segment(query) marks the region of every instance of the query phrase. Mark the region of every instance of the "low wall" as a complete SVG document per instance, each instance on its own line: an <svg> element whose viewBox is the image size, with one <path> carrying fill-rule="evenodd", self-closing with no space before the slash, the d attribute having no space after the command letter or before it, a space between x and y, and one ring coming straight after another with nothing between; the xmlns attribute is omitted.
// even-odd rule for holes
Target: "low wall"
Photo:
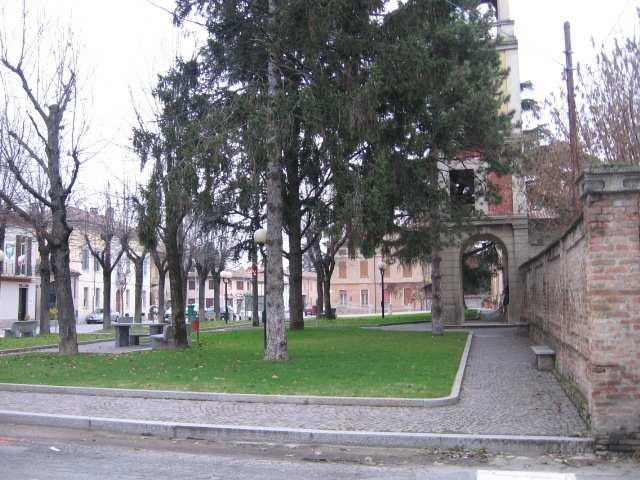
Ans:
<svg viewBox="0 0 640 480"><path fill-rule="evenodd" d="M519 272L523 288L522 320L529 323L531 336L535 342L548 344L557 351L556 369L568 392L585 414L600 445L615 450L630 450L640 448L640 168L618 168L585 172L579 182L583 213L563 235L539 254L522 265Z"/></svg>

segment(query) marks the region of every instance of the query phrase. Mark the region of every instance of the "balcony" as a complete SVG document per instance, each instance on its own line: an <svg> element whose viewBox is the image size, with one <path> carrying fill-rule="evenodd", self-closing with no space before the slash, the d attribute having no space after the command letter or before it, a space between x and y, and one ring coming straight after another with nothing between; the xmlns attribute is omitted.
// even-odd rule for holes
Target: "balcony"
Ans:
<svg viewBox="0 0 640 480"><path fill-rule="evenodd" d="M0 274L3 280L14 279L22 280L23 281L27 281L31 279L31 275L26 274L28 273L27 265L16 266L15 262L8 262L6 261L1 264L3 268L0 270Z"/></svg>

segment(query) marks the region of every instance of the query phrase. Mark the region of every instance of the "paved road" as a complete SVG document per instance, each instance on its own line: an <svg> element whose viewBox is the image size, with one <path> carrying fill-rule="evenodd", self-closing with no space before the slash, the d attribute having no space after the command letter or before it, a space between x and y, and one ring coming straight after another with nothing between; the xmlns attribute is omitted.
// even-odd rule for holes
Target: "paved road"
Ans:
<svg viewBox="0 0 640 480"><path fill-rule="evenodd" d="M476 329L459 405L428 409L415 408L264 404L102 397L71 395L0 392L0 404L4 410L11 410L74 415L252 426L365 431L455 433L536 435L579 435L586 431L585 425L551 373L538 371L533 368L533 358L527 338L518 335L514 329Z"/></svg>
<svg viewBox="0 0 640 480"><path fill-rule="evenodd" d="M194 479L253 479L276 480L305 478L309 480L344 479L505 480L636 480L640 478L637 465L628 460L604 462L591 457L563 457L553 456L531 457L480 454L476 452L443 452L401 449L385 449L296 445L278 446L259 444L225 444L184 440L179 441L20 426L2 425L0 436L0 478L40 480L167 479L185 478Z"/></svg>

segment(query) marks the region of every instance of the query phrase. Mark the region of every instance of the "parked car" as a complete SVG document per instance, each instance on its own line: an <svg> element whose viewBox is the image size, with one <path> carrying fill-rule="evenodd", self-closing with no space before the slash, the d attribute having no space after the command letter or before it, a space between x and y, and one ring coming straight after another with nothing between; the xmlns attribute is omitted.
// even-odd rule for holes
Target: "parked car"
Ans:
<svg viewBox="0 0 640 480"><path fill-rule="evenodd" d="M312 316L316 316L317 314L317 306L315 305L312 305L305 307L303 312L305 316L309 315Z"/></svg>
<svg viewBox="0 0 640 480"><path fill-rule="evenodd" d="M90 314L86 317L86 323L89 324L95 323L96 324L102 324L104 321L104 311L101 307L94 312ZM120 313L112 311L110 315L113 322L118 322L120 318Z"/></svg>

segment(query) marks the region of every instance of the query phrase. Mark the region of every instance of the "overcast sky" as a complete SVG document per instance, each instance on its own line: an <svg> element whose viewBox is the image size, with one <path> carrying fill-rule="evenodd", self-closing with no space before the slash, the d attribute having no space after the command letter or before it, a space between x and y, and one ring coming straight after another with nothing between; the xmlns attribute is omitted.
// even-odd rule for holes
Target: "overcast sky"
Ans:
<svg viewBox="0 0 640 480"><path fill-rule="evenodd" d="M92 97L90 143L97 155L83 167L80 177L80 187L95 192L101 190L106 179L113 177L113 183L126 176L133 177L139 173L138 161L128 148L131 129L135 120L132 101L144 108L146 101L142 92L155 83L155 75L167 69L178 52L189 57L203 37L196 25L186 30L173 28L169 14L158 7L173 9L173 2L169 0L86 0L27 0L27 7L33 11L44 10L46 16L70 24L79 40L88 86L84 89ZM531 80L536 88L534 96L541 100L562 85L563 53L563 21L571 21L575 62L592 62L594 55L591 38L597 43L610 42L617 36L632 34L638 30L638 17L636 13L640 0L510 0L520 47L521 81ZM19 0L0 0L0 5L12 10ZM97 200L96 195L87 195L83 207ZM12 18L4 18L4 22L12 22Z"/></svg>

